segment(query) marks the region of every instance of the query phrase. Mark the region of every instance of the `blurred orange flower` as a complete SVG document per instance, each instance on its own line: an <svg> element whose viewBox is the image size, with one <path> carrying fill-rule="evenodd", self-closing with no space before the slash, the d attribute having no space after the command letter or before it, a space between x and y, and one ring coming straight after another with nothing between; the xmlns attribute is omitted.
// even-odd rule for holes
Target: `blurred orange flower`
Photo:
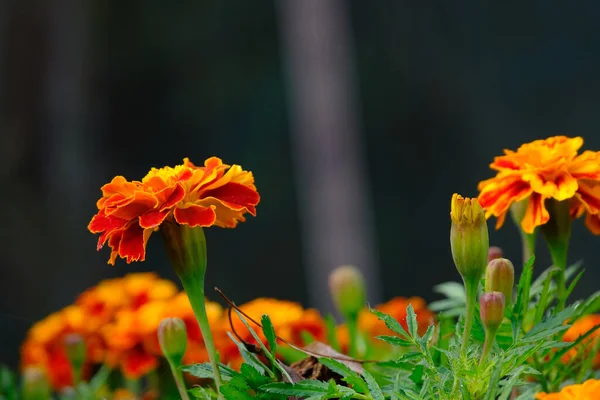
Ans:
<svg viewBox="0 0 600 400"><path fill-rule="evenodd" d="M107 242L112 251L108 263L113 265L118 255L128 262L145 260L146 245L151 233L159 228L162 223L169 221L194 227L198 226L205 227L214 226L232 228L245 219L244 214L256 215L256 206L261 200L254 184L254 178L251 172L245 171L238 165L230 166L222 163L221 159L213 157L206 160L203 167L198 167L185 158L182 164L174 167L154 168L140 181L127 181L123 176L118 176L102 187L102 198L97 201L98 212L87 226L91 232L100 234L97 247L99 251Z"/></svg>
<svg viewBox="0 0 600 400"><path fill-rule="evenodd" d="M581 336L600 325L600 314L592 314L580 318L567 330L563 336L563 341L568 342L574 342ZM600 328L592 333L577 346L566 353L563 357L563 362L568 362L575 357L580 352L582 345L584 348L582 352L583 357L587 357L594 346L600 338ZM596 354L594 359L593 366L596 368L600 367L600 354Z"/></svg>
<svg viewBox="0 0 600 400"><path fill-rule="evenodd" d="M501 227L512 203L527 199L527 208L521 223L522 230L531 234L536 227L545 224L550 218L544 203L546 199L571 200L571 215L576 218L587 212L586 224L593 233L600 234L600 224L597 215L600 208L600 152L588 151L578 155L578 151L583 144L582 137L571 138L564 136L555 136L522 145L517 151L504 150L505 155L496 157L489 167L498 172L495 177L479 183L479 202L486 211L486 217L495 216L497 220L496 229Z"/></svg>
<svg viewBox="0 0 600 400"><path fill-rule="evenodd" d="M324 322L318 311L314 309L305 309L298 303L290 301L267 298L257 298L238 307L259 323L262 315L267 314L270 318L276 334L280 337L295 345L302 347L306 344L303 335L308 334L318 341L323 341L326 335ZM241 365L242 359L236 345L228 339L221 342L220 350L223 362L228 363L236 369ZM236 313L232 311L232 323L234 331L245 341L251 343L257 343ZM256 332L263 343L267 343L261 329L251 322L247 321ZM226 316L223 320L226 330L232 331Z"/></svg>
<svg viewBox="0 0 600 400"><path fill-rule="evenodd" d="M560 392L552 393L547 393L543 392L536 394L536 400L591 400L600 399L600 380L591 379L581 384L575 384L564 387Z"/></svg>
<svg viewBox="0 0 600 400"><path fill-rule="evenodd" d="M373 308L393 317L407 330L406 313L406 309L411 303L417 317L418 327L418 332L421 336L425 333L429 326L435 322L435 314L427 308L426 302L421 297L395 297L387 302ZM366 308L359 313L358 322L359 330L371 339L377 336L395 334L387 326ZM339 325L336 330L337 339L343 352L348 352L349 338L346 325ZM375 339L375 343L384 343Z"/></svg>

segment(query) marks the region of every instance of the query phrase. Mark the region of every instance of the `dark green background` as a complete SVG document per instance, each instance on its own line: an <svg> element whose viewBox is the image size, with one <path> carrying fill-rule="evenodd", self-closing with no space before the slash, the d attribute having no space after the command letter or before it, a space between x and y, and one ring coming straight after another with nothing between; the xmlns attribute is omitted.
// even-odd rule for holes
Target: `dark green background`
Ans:
<svg viewBox="0 0 600 400"><path fill-rule="evenodd" d="M210 245L208 285L217 285L239 303L257 296L270 296L307 302L297 199L291 153L286 74L276 6L270 1L52 1L0 1L0 215L2 223L0 246L0 362L17 365L19 345L31 323L72 302L78 293L102 279L136 271L156 270L162 276L175 279L157 235L151 239L146 263L105 265L109 251L95 252L96 238L85 229L94 212L100 186L119 173L133 180L141 178L151 166L174 165L186 155L198 163L214 154L254 172L262 198L257 216L234 230L210 229L205 232ZM551 2L504 2L492 6L481 2L413 1L345 2L349 10L363 154L366 159L375 212L376 242L382 269L384 297L420 295L430 301L436 297L430 288L437 283L459 278L452 264L448 243L450 195L454 192L475 196L477 182L492 175L488 165L503 148L516 148L522 142L562 133L584 136L587 148L600 149L599 2L579 2L577 7ZM576 293L578 298L598 289L600 239L590 235L579 221L575 223L570 260L584 259L587 272ZM62 29L61 41L81 40L82 73L75 81L80 97L69 96L70 71L51 67L68 61L68 55L57 54L51 32ZM520 251L515 228L509 223L497 233L490 223L490 243L503 246L508 257L519 260ZM57 107L78 122L77 127L53 125ZM544 247L540 243L539 269L550 263ZM48 100L48 92L59 81L58 96ZM68 18L77 9L83 18Z"/></svg>

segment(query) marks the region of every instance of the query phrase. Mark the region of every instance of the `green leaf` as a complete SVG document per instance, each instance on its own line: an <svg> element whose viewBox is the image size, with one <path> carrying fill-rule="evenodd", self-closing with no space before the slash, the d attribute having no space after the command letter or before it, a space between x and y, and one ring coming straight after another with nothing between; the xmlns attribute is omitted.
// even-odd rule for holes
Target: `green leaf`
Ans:
<svg viewBox="0 0 600 400"><path fill-rule="evenodd" d="M523 317L527 311L529 300L531 284L533 273L533 264L535 260L535 256L531 256L529 260L524 264L523 271L520 277L517 289L517 298L513 310L512 322L513 332L513 341L516 341L519 335L523 321Z"/></svg>
<svg viewBox="0 0 600 400"><path fill-rule="evenodd" d="M419 338L418 332L418 328L417 317L415 313L413 308L412 303L409 303L406 310L407 314L406 319L409 335L415 340Z"/></svg>
<svg viewBox="0 0 600 400"><path fill-rule="evenodd" d="M383 341L395 346L404 347L410 347L414 346L414 342L409 340L403 339L397 336L394 336L382 335L380 336L376 336L375 338Z"/></svg>
<svg viewBox="0 0 600 400"><path fill-rule="evenodd" d="M398 334L402 337L408 340L413 340L408 333L400 323L396 319L389 315L381 312L375 309L370 308L370 311L375 315L381 320L382 320L389 329Z"/></svg>
<svg viewBox="0 0 600 400"><path fill-rule="evenodd" d="M368 386L371 395L374 400L384 400L384 396L382 391L378 384L377 383L374 377L365 369L366 370L363 370L362 374Z"/></svg>
<svg viewBox="0 0 600 400"><path fill-rule="evenodd" d="M274 368L278 369L289 381L293 381L293 380L285 369L281 367L281 366L277 361L275 357L266 347L262 342L260 338L256 332L250 326L246 320L240 312L236 309L233 310L238 314L240 319L244 324L254 338L255 340L262 349L265 355L269 360Z"/></svg>
<svg viewBox="0 0 600 400"><path fill-rule="evenodd" d="M4 399L9 400L15 400L17 395L15 380L15 376L8 367L0 366L0 394Z"/></svg>
<svg viewBox="0 0 600 400"><path fill-rule="evenodd" d="M459 282L450 281L434 286L433 291L444 295L449 299L453 299L462 300L464 305L466 302L466 296L463 284L457 283Z"/></svg>
<svg viewBox="0 0 600 400"><path fill-rule="evenodd" d="M262 373L266 373L273 377L274 375L272 371L261 362L255 354L250 352L243 343L239 342L230 332L226 332L232 341L236 344L241 355L245 362L253 366Z"/></svg>
<svg viewBox="0 0 600 400"><path fill-rule="evenodd" d="M580 272L571 282L569 286L566 291L565 295L565 299L568 298L581 278L583 274L585 271L585 269L581 271Z"/></svg>
<svg viewBox="0 0 600 400"><path fill-rule="evenodd" d="M571 326L563 324L575 313L575 308L572 304L555 315L548 318L535 326L525 335L519 340L522 342L534 342L542 339L546 340L553 335L569 328Z"/></svg>
<svg viewBox="0 0 600 400"><path fill-rule="evenodd" d="M269 345L269 349L272 354L276 354L277 342L276 335L271 321L268 315L264 314L261 319L261 323L263 331Z"/></svg>
<svg viewBox="0 0 600 400"><path fill-rule="evenodd" d="M330 384L327 382L312 380L304 380L294 384L282 382L271 383L263 386L260 389L265 392L269 393L300 397L301 398L322 398L320 397L314 397L320 395L329 394ZM343 396L355 393L352 389L337 385L336 388L336 394Z"/></svg>
<svg viewBox="0 0 600 400"><path fill-rule="evenodd" d="M189 394L198 399L205 400L212 400L217 398L217 393L212 390L212 389L204 387L197 386L189 390L188 391Z"/></svg>
<svg viewBox="0 0 600 400"><path fill-rule="evenodd" d="M243 377L247 383L252 389L257 390L261 386L270 382L272 380L260 373L257 369L252 366L245 363L241 365L240 372Z"/></svg>
<svg viewBox="0 0 600 400"><path fill-rule="evenodd" d="M336 360L328 358L319 358L319 362L324 365L332 371L342 376L342 380L346 382L351 385L357 392L365 394L369 394L369 388L367 384L359 374L351 369L346 365Z"/></svg>
<svg viewBox="0 0 600 400"><path fill-rule="evenodd" d="M201 379L213 379L214 377L213 371L212 367L210 363L206 362L207 363L201 363L189 365L182 366L181 370L190 374L191 375ZM240 374L227 366L219 363L219 370L221 374L223 381L227 381Z"/></svg>

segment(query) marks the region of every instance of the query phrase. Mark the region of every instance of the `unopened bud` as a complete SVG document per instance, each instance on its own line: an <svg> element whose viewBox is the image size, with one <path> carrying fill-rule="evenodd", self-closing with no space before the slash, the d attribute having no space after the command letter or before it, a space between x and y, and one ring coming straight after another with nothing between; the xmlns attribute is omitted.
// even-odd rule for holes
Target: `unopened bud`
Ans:
<svg viewBox="0 0 600 400"><path fill-rule="evenodd" d="M82 367L85 361L86 357L86 346L83 338L81 335L74 333L65 336L63 342L66 354L74 370L79 371Z"/></svg>
<svg viewBox="0 0 600 400"><path fill-rule="evenodd" d="M329 277L329 286L332 297L339 312L346 318L355 318L358 314L360 310L364 307L366 299L364 279L360 271L355 266L340 266L332 271Z"/></svg>
<svg viewBox="0 0 600 400"><path fill-rule="evenodd" d="M486 267L489 247L488 231L483 209L475 198L465 198L455 193L452 197L450 214L452 223L451 227L450 240L453 259L457 269L463 278L466 284L476 286L483 274Z"/></svg>
<svg viewBox="0 0 600 400"><path fill-rule="evenodd" d="M22 387L23 400L45 400L50 398L50 386L45 372L41 367L33 366L29 366L24 369L22 375L22 379L23 389Z"/></svg>
<svg viewBox="0 0 600 400"><path fill-rule="evenodd" d="M186 350L187 342L187 334L185 324L180 318L165 318L160 323L158 329L158 337L160 346L163 354L172 365L180 366Z"/></svg>
<svg viewBox="0 0 600 400"><path fill-rule="evenodd" d="M503 250L499 247L495 246L491 246L488 251L488 263L493 260L498 258L502 258L503 256Z"/></svg>
<svg viewBox="0 0 600 400"><path fill-rule="evenodd" d="M504 317L505 305L505 300L504 295L500 292L495 292L484 293L480 298L480 316L486 331L494 335L502 322Z"/></svg>
<svg viewBox="0 0 600 400"><path fill-rule="evenodd" d="M503 293L507 305L512 304L512 300L514 280L514 266L510 260L503 258L498 258L491 261L488 265L485 277L485 292L492 292L494 291Z"/></svg>

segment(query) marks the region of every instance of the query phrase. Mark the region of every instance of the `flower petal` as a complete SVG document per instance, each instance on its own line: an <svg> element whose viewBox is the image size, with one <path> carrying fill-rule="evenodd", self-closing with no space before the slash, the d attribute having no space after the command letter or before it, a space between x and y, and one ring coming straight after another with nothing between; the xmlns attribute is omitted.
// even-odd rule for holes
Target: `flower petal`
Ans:
<svg viewBox="0 0 600 400"><path fill-rule="evenodd" d="M118 251L119 256L126 259L127 263L134 261L144 261L145 257L145 249L147 241L153 229L145 229L136 224L131 224L128 228L124 230L119 244Z"/></svg>
<svg viewBox="0 0 600 400"><path fill-rule="evenodd" d="M127 352L122 361L122 371L125 377L132 379L140 378L152 371L158 367L158 361L156 357L138 349Z"/></svg>
<svg viewBox="0 0 600 400"><path fill-rule="evenodd" d="M480 192L478 199L481 206L487 211L488 215L493 215L498 217L506 213L512 203L522 200L528 196L532 191L530 185L522 180L520 175L510 175L500 176L481 182L479 186Z"/></svg>
<svg viewBox="0 0 600 400"><path fill-rule="evenodd" d="M541 194L533 192L530 196L524 218L521 222L521 226L524 232L531 234L533 233L536 227L545 224L549 219L549 214L545 207L544 203L545 199Z"/></svg>
<svg viewBox="0 0 600 400"><path fill-rule="evenodd" d="M586 216L585 223L586 227L595 235L600 235L600 215L598 214L591 214L589 212Z"/></svg>
<svg viewBox="0 0 600 400"><path fill-rule="evenodd" d="M164 211L152 210L139 217L139 225L143 228L153 228L158 227L162 223L169 213L169 210Z"/></svg>
<svg viewBox="0 0 600 400"><path fill-rule="evenodd" d="M559 201L565 200L574 196L578 186L577 180L570 175L566 169L562 168L561 170L555 171L553 165L546 170L537 170L523 174L523 180L529 182L533 191L543 195L545 197L549 198L551 197Z"/></svg>
<svg viewBox="0 0 600 400"><path fill-rule="evenodd" d="M198 205L190 205L189 207L183 208L175 208L174 215L176 221L181 224L186 224L192 227L198 226L205 227L211 226L215 223L216 217L216 213L212 207L205 207Z"/></svg>

